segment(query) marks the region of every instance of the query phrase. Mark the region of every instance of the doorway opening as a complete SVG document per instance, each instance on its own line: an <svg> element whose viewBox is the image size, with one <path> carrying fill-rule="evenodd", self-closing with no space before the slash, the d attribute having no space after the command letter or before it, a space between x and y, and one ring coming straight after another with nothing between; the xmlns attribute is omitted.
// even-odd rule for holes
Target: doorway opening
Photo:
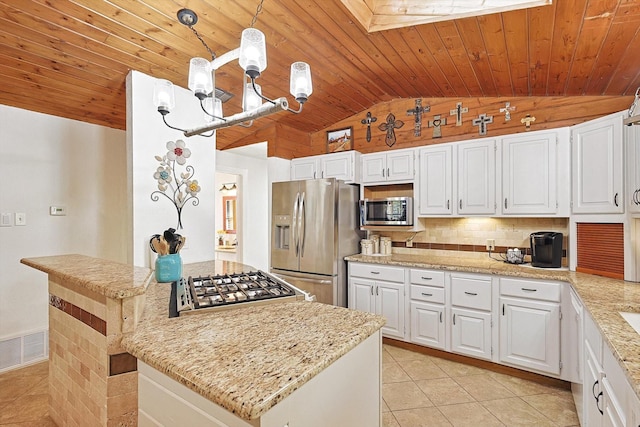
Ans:
<svg viewBox="0 0 640 427"><path fill-rule="evenodd" d="M215 210L215 227L216 231L215 252L215 256L216 260L241 262L242 255L239 249L239 235L241 235L242 220L239 214L239 206L241 206L241 176L236 174L220 172L216 172L215 177L215 188L218 189L216 197Z"/></svg>

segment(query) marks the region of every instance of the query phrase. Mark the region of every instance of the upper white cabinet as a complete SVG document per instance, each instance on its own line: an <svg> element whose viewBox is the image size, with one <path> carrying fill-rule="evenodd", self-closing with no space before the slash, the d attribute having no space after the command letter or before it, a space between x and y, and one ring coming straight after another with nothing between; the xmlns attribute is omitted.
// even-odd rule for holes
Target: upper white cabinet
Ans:
<svg viewBox="0 0 640 427"><path fill-rule="evenodd" d="M552 214L557 212L557 142L558 138L556 132L537 132L533 134L521 134L508 137L502 139L502 212L509 215L514 214Z"/></svg>
<svg viewBox="0 0 640 427"><path fill-rule="evenodd" d="M421 215L449 215L453 213L454 207L452 175L453 149L452 144L441 144L425 148L419 150L419 168L418 199L419 209L418 213Z"/></svg>
<svg viewBox="0 0 640 427"><path fill-rule="evenodd" d="M456 144L458 161L457 174L458 181L457 186L457 213L463 215L472 214L485 214L492 215L496 213L495 192L495 181L496 177L495 162L496 140L491 139L485 140L472 141Z"/></svg>
<svg viewBox="0 0 640 427"><path fill-rule="evenodd" d="M636 213L640 212L640 126L636 125L631 126L625 126L624 130L626 145L627 171L628 184L627 186L626 197L628 201L629 212Z"/></svg>
<svg viewBox="0 0 640 427"><path fill-rule="evenodd" d="M291 160L291 180L299 180L325 178L334 178L351 183L359 183L360 153L355 151L346 151L344 152L332 153L324 155L305 157Z"/></svg>
<svg viewBox="0 0 640 427"><path fill-rule="evenodd" d="M414 177L414 149L408 150L397 150L392 152L384 153L365 154L361 156L362 166L362 184L383 183L406 181L413 181Z"/></svg>
<svg viewBox="0 0 640 427"><path fill-rule="evenodd" d="M620 213L624 212L623 177L623 147L622 124L623 116L620 112L571 127L572 161L572 213Z"/></svg>

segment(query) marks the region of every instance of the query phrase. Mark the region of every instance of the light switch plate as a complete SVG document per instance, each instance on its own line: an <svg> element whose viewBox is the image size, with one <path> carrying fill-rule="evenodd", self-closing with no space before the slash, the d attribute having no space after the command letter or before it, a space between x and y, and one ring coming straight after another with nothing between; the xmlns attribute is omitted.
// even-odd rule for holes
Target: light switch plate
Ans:
<svg viewBox="0 0 640 427"><path fill-rule="evenodd" d="M13 214L4 212L0 214L0 226L4 227L8 227L12 226L12 215Z"/></svg>
<svg viewBox="0 0 640 427"><path fill-rule="evenodd" d="M50 215L53 216L66 216L66 207L64 206L50 206Z"/></svg>

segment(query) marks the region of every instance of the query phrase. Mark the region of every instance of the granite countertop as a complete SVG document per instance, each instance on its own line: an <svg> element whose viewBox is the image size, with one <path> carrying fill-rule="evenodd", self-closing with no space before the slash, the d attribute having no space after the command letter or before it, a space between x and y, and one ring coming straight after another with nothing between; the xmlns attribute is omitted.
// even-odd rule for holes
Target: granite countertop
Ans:
<svg viewBox="0 0 640 427"><path fill-rule="evenodd" d="M356 255L345 257L346 261L465 272L500 275L533 279L554 280L568 282L577 293L602 333L604 340L618 360L637 395L640 399L640 336L622 317L619 312L640 312L640 283L631 282L564 270L532 268L528 265L514 265L487 257L480 258L470 257L451 257L423 255L394 254L386 257L374 256Z"/></svg>
<svg viewBox="0 0 640 427"><path fill-rule="evenodd" d="M62 282L76 285L113 299L122 299L144 294L146 289L153 275L150 269L82 255L75 254L69 255L28 258L21 259L21 263L56 277Z"/></svg>
<svg viewBox="0 0 640 427"><path fill-rule="evenodd" d="M168 308L171 284L152 281L147 289L145 309L134 333L123 337L122 346L135 357L240 417L249 420L258 418L279 402L382 327L385 321L381 316L313 302L299 301L259 305L248 305L224 311L207 311L168 319ZM250 267L231 262L214 261L184 265L184 276L218 273L248 271Z"/></svg>

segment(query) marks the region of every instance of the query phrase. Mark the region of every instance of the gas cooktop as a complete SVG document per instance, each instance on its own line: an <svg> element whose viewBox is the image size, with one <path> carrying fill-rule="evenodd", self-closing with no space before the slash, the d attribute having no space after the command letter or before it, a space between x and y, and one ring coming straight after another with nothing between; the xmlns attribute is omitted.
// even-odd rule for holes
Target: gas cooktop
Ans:
<svg viewBox="0 0 640 427"><path fill-rule="evenodd" d="M170 317L191 313L205 309L216 309L236 307L244 303L265 303L293 299L305 299L305 294L283 280L259 270L225 275L214 275L183 278L174 283L175 287L175 295L172 295L172 303L176 302L174 310L170 305Z"/></svg>

